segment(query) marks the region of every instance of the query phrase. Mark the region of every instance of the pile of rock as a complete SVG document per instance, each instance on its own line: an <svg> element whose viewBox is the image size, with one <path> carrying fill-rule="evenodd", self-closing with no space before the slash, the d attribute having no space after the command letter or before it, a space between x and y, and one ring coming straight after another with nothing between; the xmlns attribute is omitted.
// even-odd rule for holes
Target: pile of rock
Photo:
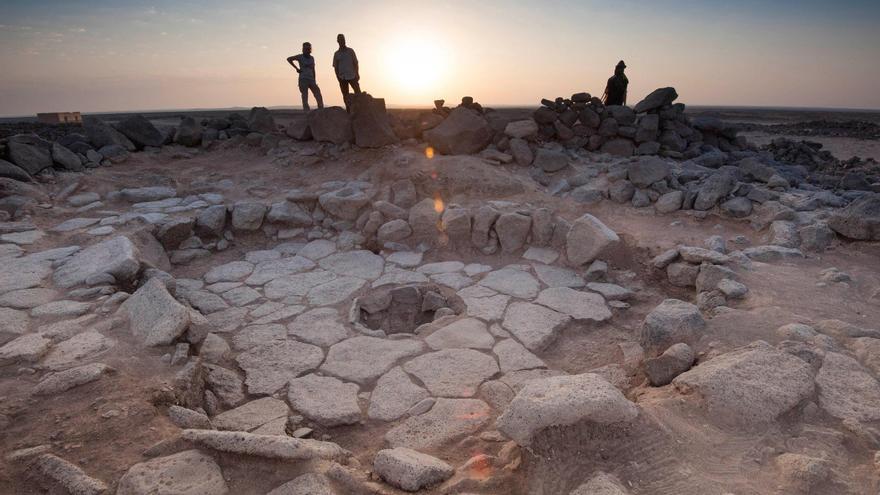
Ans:
<svg viewBox="0 0 880 495"><path fill-rule="evenodd" d="M591 151L600 151L619 156L646 155L659 155L674 158L693 158L715 148L727 152L747 148L745 140L737 137L736 130L717 119L702 117L691 120L684 113L685 105L681 103L673 104L678 95L673 87L658 88L632 108L621 105L605 106L600 99L584 92L575 94L569 99L542 100L542 107L534 112L533 118L539 126L538 137L543 140L559 140L569 149L585 148Z"/></svg>
<svg viewBox="0 0 880 495"><path fill-rule="evenodd" d="M737 260L742 263L748 264L748 255L740 251L728 255L724 253L724 244L722 239L713 249L689 246L680 246L660 254L652 260L653 269L664 270L670 285L686 288L695 287L697 306L705 312L726 305L728 301L743 299L748 293L748 287L741 283L735 271L725 266ZM764 250L753 250L757 258L768 260L757 253L774 250L766 245ZM788 256L800 255L799 251L792 249ZM697 341L683 341L692 344Z"/></svg>
<svg viewBox="0 0 880 495"><path fill-rule="evenodd" d="M352 144L365 148L376 148L399 142L387 113L384 99L371 97L367 92L351 96L351 113L340 107L330 107L310 111L305 119L297 119L290 123L286 129L287 136L300 141L312 140L346 146Z"/></svg>
<svg viewBox="0 0 880 495"><path fill-rule="evenodd" d="M175 144L190 147L207 147L215 142L236 138L255 145L263 145L266 139L272 140L269 147L277 143L279 137L271 135L278 130L273 118L266 108L254 107L247 118L235 113L226 118L205 119L200 122L191 117L183 117L177 127L159 128L140 114L128 117L112 125L94 117L87 117L83 124L83 133L72 132L62 135L54 142L46 140L34 134L21 134L8 137L0 142L0 176L22 181L31 181L36 175L54 170L77 172L90 168L125 162L133 151L157 151L161 146Z"/></svg>

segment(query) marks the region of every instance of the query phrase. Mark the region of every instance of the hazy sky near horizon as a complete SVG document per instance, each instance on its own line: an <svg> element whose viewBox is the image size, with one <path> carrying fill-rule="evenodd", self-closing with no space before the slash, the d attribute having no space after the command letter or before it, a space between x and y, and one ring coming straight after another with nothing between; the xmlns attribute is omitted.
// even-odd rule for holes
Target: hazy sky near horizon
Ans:
<svg viewBox="0 0 880 495"><path fill-rule="evenodd" d="M465 94L489 105L537 105L541 97L567 96L582 90L600 95L619 58L627 61L630 105L657 87L676 86L682 102L691 104L868 108L880 109L880 0L742 0L735 2L723 0L604 0L388 2L191 0L0 0L0 115L26 115L44 111L101 111L300 105L295 73L285 62L307 40L313 43L319 82L327 104L341 104L341 95L331 66L336 34L343 32L360 59L362 88L393 106L428 105L439 97L455 103Z"/></svg>

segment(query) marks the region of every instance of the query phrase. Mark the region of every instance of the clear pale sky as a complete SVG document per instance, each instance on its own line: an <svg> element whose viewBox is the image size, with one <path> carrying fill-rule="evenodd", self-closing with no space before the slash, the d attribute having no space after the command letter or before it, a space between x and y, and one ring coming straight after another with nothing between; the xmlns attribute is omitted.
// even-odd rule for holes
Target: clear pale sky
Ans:
<svg viewBox="0 0 880 495"><path fill-rule="evenodd" d="M331 66L337 33L344 33L360 59L362 87L391 106L428 105L438 97L454 103L466 94L487 105L537 105L541 97L567 96L580 90L600 94L618 59L627 61L631 104L658 86L675 86L682 102L695 104L865 108L880 108L880 0L736 0L614 0L385 2L193 0L156 1L94 0L0 0L0 115L26 115L42 111L108 111L300 104L295 74L284 58L299 52L302 41L313 42L319 81L327 104L340 104L341 97Z"/></svg>

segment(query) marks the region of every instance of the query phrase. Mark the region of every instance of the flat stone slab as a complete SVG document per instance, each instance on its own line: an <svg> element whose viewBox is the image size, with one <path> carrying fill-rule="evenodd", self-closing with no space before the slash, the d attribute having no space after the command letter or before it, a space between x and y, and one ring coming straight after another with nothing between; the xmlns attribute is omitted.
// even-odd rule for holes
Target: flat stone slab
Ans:
<svg viewBox="0 0 880 495"><path fill-rule="evenodd" d="M263 285L272 280L293 274L310 270L315 267L315 263L311 260L300 256L293 256L293 257L267 261L259 263L255 266L253 272L245 279L245 283L249 285Z"/></svg>
<svg viewBox="0 0 880 495"><path fill-rule="evenodd" d="M401 251L390 254L386 259L387 262L392 263L404 268L412 268L421 264L423 257L423 253L408 251Z"/></svg>
<svg viewBox="0 0 880 495"><path fill-rule="evenodd" d="M84 249L75 254L55 271L53 278L55 285L64 288L68 288L85 283L88 278L106 273L114 276L117 282L123 283L132 280L140 270L140 254L135 246L127 237L118 236L100 242Z"/></svg>
<svg viewBox="0 0 880 495"><path fill-rule="evenodd" d="M580 291L566 287L554 287L542 290L535 302L578 320L588 320L600 322L610 319L612 315L602 296L594 293Z"/></svg>
<svg viewBox="0 0 880 495"><path fill-rule="evenodd" d="M211 457L197 450L190 450L166 456L133 465L120 480L117 490L117 495L148 495L161 493L188 494L215 494L220 495L228 493L228 488L220 468Z"/></svg>
<svg viewBox="0 0 880 495"><path fill-rule="evenodd" d="M445 349L417 357L402 365L405 371L415 376L422 381L433 396L448 397L470 397L476 394L480 384L499 372L498 364L492 357L477 351L469 349Z"/></svg>
<svg viewBox="0 0 880 495"><path fill-rule="evenodd" d="M420 266L417 271L426 275L431 275L456 272L461 271L465 265L459 261L447 261L443 262L430 263Z"/></svg>
<svg viewBox="0 0 880 495"><path fill-rule="evenodd" d="M387 432L385 436L386 442L393 447L406 447L416 450L429 452L437 450L477 431L491 419L491 409L484 401L476 399L455 399L439 398L429 412L419 415L410 417Z"/></svg>
<svg viewBox="0 0 880 495"><path fill-rule="evenodd" d="M40 363L41 367L52 370L60 370L83 364L82 361L96 356L114 346L116 342L98 332L90 330L76 335L54 346L46 355Z"/></svg>
<svg viewBox="0 0 880 495"><path fill-rule="evenodd" d="M572 319L567 315L536 304L524 302L516 302L507 307L502 326L509 331L527 348L532 351L541 351L555 339L560 328Z"/></svg>
<svg viewBox="0 0 880 495"><path fill-rule="evenodd" d="M307 297L308 303L313 306L324 306L337 304L348 299L366 283L366 280L359 278L347 276L341 276L331 281L317 286L309 290Z"/></svg>
<svg viewBox="0 0 880 495"><path fill-rule="evenodd" d="M567 268L537 263L532 265L537 275L539 280L549 287L563 287L578 288L586 286L583 278L574 271Z"/></svg>
<svg viewBox="0 0 880 495"><path fill-rule="evenodd" d="M0 294L4 294L13 291L23 289L27 289L40 286L45 278L52 273L51 264L46 262L25 262L17 260L13 263L6 263L0 273Z"/></svg>
<svg viewBox="0 0 880 495"><path fill-rule="evenodd" d="M487 297L472 297L467 295L463 290L457 293L466 304L468 316L482 319L489 322L499 320L503 317L504 312L510 300L510 296L499 294L492 292L494 294Z"/></svg>
<svg viewBox="0 0 880 495"><path fill-rule="evenodd" d="M251 287L244 286L242 287L238 287L227 291L222 294L223 299L233 306L239 307L248 305L262 298L262 294Z"/></svg>
<svg viewBox="0 0 880 495"><path fill-rule="evenodd" d="M382 257L366 250L352 251L334 254L320 260L319 264L322 268L340 275L359 278L369 280L373 280L379 277L382 273L384 269L384 261Z"/></svg>
<svg viewBox="0 0 880 495"><path fill-rule="evenodd" d="M587 289L601 294L605 300L626 300L632 297L632 291L628 289L615 284L591 282L587 284Z"/></svg>
<svg viewBox="0 0 880 495"><path fill-rule="evenodd" d="M248 402L240 406L217 415L212 418L212 423L217 430L251 431L280 418L287 420L290 408L284 401L270 397L266 397Z"/></svg>
<svg viewBox="0 0 880 495"><path fill-rule="evenodd" d="M0 235L0 242L6 242L21 245L28 245L33 244L39 241L45 236L45 232L41 230L32 230L28 231L18 232Z"/></svg>
<svg viewBox="0 0 880 495"><path fill-rule="evenodd" d="M31 309L30 313L32 317L36 318L45 317L51 318L70 317L80 316L88 312L91 307L91 303L68 300L60 300L46 303Z"/></svg>
<svg viewBox="0 0 880 495"><path fill-rule="evenodd" d="M4 366L21 362L29 363L36 362L48 351L51 341L39 334L33 333L23 335L7 343L0 347L0 366Z"/></svg>
<svg viewBox="0 0 880 495"><path fill-rule="evenodd" d="M548 427L571 425L585 420L599 425L626 424L635 419L639 413L638 407L627 399L618 389L597 374L588 373L578 375L556 376L527 382L514 398L496 423L500 430L522 446L529 446L535 434Z"/></svg>
<svg viewBox="0 0 880 495"><path fill-rule="evenodd" d="M289 335L300 341L323 347L328 347L345 339L348 335L348 331L345 325L340 322L338 310L331 308L318 308L299 315L287 328Z"/></svg>
<svg viewBox="0 0 880 495"><path fill-rule="evenodd" d="M273 394L284 386L292 379L317 368L323 360L323 353L319 347L294 341L282 341L257 346L237 356L236 360L246 375L245 383L250 394L266 395Z"/></svg>
<svg viewBox="0 0 880 495"><path fill-rule="evenodd" d="M291 296L305 296L313 288L331 281L338 277L332 272L319 269L303 273L282 276L267 283L264 287L264 294L269 299L276 300Z"/></svg>
<svg viewBox="0 0 880 495"><path fill-rule="evenodd" d="M288 399L291 405L299 412L308 418L324 426L336 426L356 423L361 420L362 413L358 401L359 387L352 383L346 383L332 377L327 377L311 374L291 380L288 389Z"/></svg>
<svg viewBox="0 0 880 495"><path fill-rule="evenodd" d="M93 225L100 222L101 218L74 218L65 221L57 225L50 230L61 233L68 232L75 230L79 230Z"/></svg>
<svg viewBox="0 0 880 495"><path fill-rule="evenodd" d="M210 269L203 277L205 283L210 284L221 282L237 282L251 274L253 272L255 265L246 261L235 261L225 264L216 266Z"/></svg>
<svg viewBox="0 0 880 495"><path fill-rule="evenodd" d="M459 290L474 284L474 280L469 277L457 272L450 273L444 273L430 276L431 280L437 284L449 287L454 290Z"/></svg>
<svg viewBox="0 0 880 495"><path fill-rule="evenodd" d="M110 367L102 363L91 363L62 371L47 374L33 389L32 393L36 395L53 395L61 393L73 388L96 381L106 374L114 371Z"/></svg>
<svg viewBox="0 0 880 495"><path fill-rule="evenodd" d="M372 283L373 288L379 287L385 285L405 285L417 283L427 283L429 279L424 274L407 270L391 268L393 269L386 270L384 274Z"/></svg>
<svg viewBox="0 0 880 495"><path fill-rule="evenodd" d="M0 308L0 332L21 335L28 332L30 323L30 318L26 312L9 308Z"/></svg>
<svg viewBox="0 0 880 495"><path fill-rule="evenodd" d="M335 443L277 435L260 435L252 433L225 431L186 429L181 434L182 438L202 447L224 452L265 458L297 461L322 459L331 460L341 460L351 455Z"/></svg>
<svg viewBox="0 0 880 495"><path fill-rule="evenodd" d="M839 353L828 352L825 357L816 379L819 392L819 405L832 416L841 420L845 420L861 422L871 422L880 419L880 383L863 368L857 361L850 357Z"/></svg>
<svg viewBox="0 0 880 495"><path fill-rule="evenodd" d="M527 350L524 346L512 339L504 339L499 342L493 348L493 352L497 357L499 362L499 366L502 373L508 373L514 371L542 368L546 368L546 364L539 358Z"/></svg>
<svg viewBox="0 0 880 495"><path fill-rule="evenodd" d="M373 470L387 483L395 487L412 492L417 491L422 488L437 484L451 477L455 471L450 465L432 456L406 448L393 448L379 451L374 459Z"/></svg>
<svg viewBox="0 0 880 495"><path fill-rule="evenodd" d="M495 340L493 336L488 332L486 324L479 320L472 318L464 318L449 324L435 331L424 340L433 350L457 348L490 349L494 344Z"/></svg>
<svg viewBox="0 0 880 495"><path fill-rule="evenodd" d="M307 473L277 487L265 495L337 495L337 492L332 487L329 481L325 476L317 473Z"/></svg>
<svg viewBox="0 0 880 495"><path fill-rule="evenodd" d="M324 239L317 239L308 243L297 252L297 255L316 261L326 257L336 252L337 248L334 242Z"/></svg>
<svg viewBox="0 0 880 495"><path fill-rule="evenodd" d="M380 377L370 396L370 402L367 414L369 418L385 421L393 421L403 416L413 406L429 396L428 392L423 388L413 383L409 376L398 365Z"/></svg>
<svg viewBox="0 0 880 495"><path fill-rule="evenodd" d="M555 249L532 246L530 247L523 253L522 258L527 260L534 261L548 265L554 263L559 258L559 254Z"/></svg>
<svg viewBox="0 0 880 495"><path fill-rule="evenodd" d="M707 414L711 419L722 423L746 426L774 421L779 416L785 413L813 394L814 386L809 364L794 356L778 350L763 341L756 341L751 344L720 355L698 365L675 378L672 382L676 389L687 396L693 394L705 401Z"/></svg>
<svg viewBox="0 0 880 495"><path fill-rule="evenodd" d="M531 299L538 295L539 283L532 275L527 272L521 270L510 268L504 268L488 273L478 284L492 289L504 294L524 299Z"/></svg>
<svg viewBox="0 0 880 495"><path fill-rule="evenodd" d="M232 340L232 345L233 349L242 351L274 342L282 342L287 340L287 330L282 324L266 324L264 325L248 325L233 335Z"/></svg>
<svg viewBox="0 0 880 495"><path fill-rule="evenodd" d="M425 345L420 341L412 339L393 340L364 336L359 336L342 341L330 347L325 362L321 367L321 371L334 376L363 385L382 376L399 360L419 354L425 350Z"/></svg>

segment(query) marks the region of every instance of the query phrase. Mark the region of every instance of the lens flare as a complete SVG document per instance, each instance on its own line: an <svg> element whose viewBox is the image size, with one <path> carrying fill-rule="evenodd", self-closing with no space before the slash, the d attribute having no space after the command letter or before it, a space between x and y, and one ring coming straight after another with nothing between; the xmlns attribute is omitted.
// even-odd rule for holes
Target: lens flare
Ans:
<svg viewBox="0 0 880 495"><path fill-rule="evenodd" d="M427 159L432 159L434 156L434 151L433 147L428 146L425 150L425 155Z"/></svg>
<svg viewBox="0 0 880 495"><path fill-rule="evenodd" d="M445 209L445 205L442 199L439 194L440 193L436 193L434 197L434 208L437 213L442 213Z"/></svg>

